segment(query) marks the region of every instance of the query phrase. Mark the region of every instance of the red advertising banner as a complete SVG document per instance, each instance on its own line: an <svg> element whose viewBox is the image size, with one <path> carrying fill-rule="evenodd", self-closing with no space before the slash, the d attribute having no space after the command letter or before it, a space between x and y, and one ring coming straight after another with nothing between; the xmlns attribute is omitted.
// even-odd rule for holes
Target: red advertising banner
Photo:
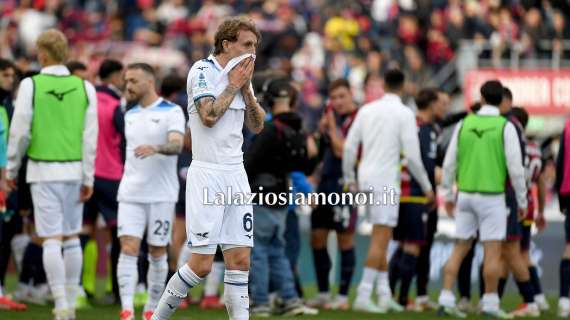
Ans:
<svg viewBox="0 0 570 320"><path fill-rule="evenodd" d="M500 81L512 91L515 106L521 106L526 108L530 114L537 115L561 115L570 113L570 69L552 70L511 70L489 69L471 70L466 74L464 84L464 96L466 108L480 99L480 88L485 81L496 79Z"/></svg>

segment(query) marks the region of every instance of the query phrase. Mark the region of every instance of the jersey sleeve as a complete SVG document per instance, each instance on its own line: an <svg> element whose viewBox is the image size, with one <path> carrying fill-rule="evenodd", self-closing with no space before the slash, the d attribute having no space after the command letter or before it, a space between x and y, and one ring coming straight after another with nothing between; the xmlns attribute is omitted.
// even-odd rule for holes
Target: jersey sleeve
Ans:
<svg viewBox="0 0 570 320"><path fill-rule="evenodd" d="M190 71L189 75L188 84L191 92L191 96L194 102L202 98L207 97L215 97L214 90L214 85L211 71L212 65L206 62L200 61L194 65Z"/></svg>
<svg viewBox="0 0 570 320"><path fill-rule="evenodd" d="M184 134L185 132L185 128L186 122L184 114L182 108L178 106L176 106L169 111L168 122L168 132L178 132Z"/></svg>

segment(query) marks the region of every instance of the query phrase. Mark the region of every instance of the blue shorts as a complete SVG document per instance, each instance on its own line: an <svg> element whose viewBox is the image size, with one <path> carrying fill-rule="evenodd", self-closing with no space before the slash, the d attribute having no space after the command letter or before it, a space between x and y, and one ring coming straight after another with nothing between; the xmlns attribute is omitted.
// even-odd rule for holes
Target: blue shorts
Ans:
<svg viewBox="0 0 570 320"><path fill-rule="evenodd" d="M523 228L522 224L518 219L518 206L514 192L512 193L507 191L505 194L506 204L509 211L508 215L506 239L508 241L521 241L523 234Z"/></svg>
<svg viewBox="0 0 570 320"><path fill-rule="evenodd" d="M429 212L428 208L424 204L414 203L400 203L399 211L398 224L394 229L393 234L394 240L396 240L405 243L412 243L422 245L426 242L427 232L427 224Z"/></svg>
<svg viewBox="0 0 570 320"><path fill-rule="evenodd" d="M311 227L313 230L318 229L334 230L338 232L353 232L355 229L357 218L357 211L355 207L347 206L318 205L312 212L311 217Z"/></svg>
<svg viewBox="0 0 570 320"><path fill-rule="evenodd" d="M520 245L521 251L525 252L529 251L530 247L531 237L531 231L532 225L528 224L530 225L523 225L522 228L522 236L520 241Z"/></svg>

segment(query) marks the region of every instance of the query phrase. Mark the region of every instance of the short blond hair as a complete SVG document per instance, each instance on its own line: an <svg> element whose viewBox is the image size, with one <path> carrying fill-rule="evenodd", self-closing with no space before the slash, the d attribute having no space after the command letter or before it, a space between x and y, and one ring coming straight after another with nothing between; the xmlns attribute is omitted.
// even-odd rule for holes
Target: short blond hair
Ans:
<svg viewBox="0 0 570 320"><path fill-rule="evenodd" d="M57 62L62 63L66 61L68 56L68 51L69 51L67 38L65 36L61 31L54 29L49 29L44 32L40 34L36 41L36 45L38 49L45 50L50 57Z"/></svg>

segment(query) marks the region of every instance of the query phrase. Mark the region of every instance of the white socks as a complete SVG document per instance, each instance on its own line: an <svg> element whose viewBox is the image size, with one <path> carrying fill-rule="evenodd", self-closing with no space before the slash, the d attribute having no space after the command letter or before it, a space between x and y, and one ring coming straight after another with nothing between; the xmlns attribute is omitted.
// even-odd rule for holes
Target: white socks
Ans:
<svg viewBox="0 0 570 320"><path fill-rule="evenodd" d="M155 320L166 320L170 318L176 310L182 300L186 298L188 290L199 284L203 279L197 276L190 268L187 264L184 264L170 279L162 296L154 312L152 319Z"/></svg>
<svg viewBox="0 0 570 320"><path fill-rule="evenodd" d="M442 289L440 293L439 299L438 301L439 305L450 308L452 308L456 306L456 300L455 296L451 290L443 289Z"/></svg>
<svg viewBox="0 0 570 320"><path fill-rule="evenodd" d="M391 289L389 285L389 281L388 272L384 271L380 271L378 272L377 281L377 295L379 300L388 299L392 299L392 294Z"/></svg>
<svg viewBox="0 0 570 320"><path fill-rule="evenodd" d="M570 299L567 297L561 297L560 296L558 305L559 309L566 310L570 310Z"/></svg>
<svg viewBox="0 0 570 320"><path fill-rule="evenodd" d="M371 295L373 290L374 284L379 274L378 270L369 267L365 267L363 271L362 278L359 285L357 289L357 296L356 300L364 302L369 301Z"/></svg>
<svg viewBox="0 0 570 320"><path fill-rule="evenodd" d="M62 254L62 245L61 241L53 239L49 239L43 242L43 253L42 258L47 280L55 302L55 310L63 310L68 309L68 307L65 288L66 276L64 260Z"/></svg>
<svg viewBox="0 0 570 320"><path fill-rule="evenodd" d="M79 286L82 269L83 258L80 241L78 238L63 241L63 258L65 266L65 270L66 280L65 285L66 293L66 297L69 309L75 309L76 300L79 290Z"/></svg>
<svg viewBox="0 0 570 320"><path fill-rule="evenodd" d="M14 260L18 274L20 274L22 269L22 262L25 250L30 241L30 237L26 234L20 234L15 236L14 236L11 242L11 247L12 253L14 257Z"/></svg>
<svg viewBox="0 0 570 320"><path fill-rule="evenodd" d="M220 282L224 273L225 266L223 262L213 262L212 269L210 273L206 278L204 286L204 296L206 297L213 296L217 296Z"/></svg>
<svg viewBox="0 0 570 320"><path fill-rule="evenodd" d="M226 270L224 278L225 289L224 292L226 306L230 319L235 320L245 320L249 319L249 307L248 284L249 271L231 270Z"/></svg>
<svg viewBox="0 0 570 320"><path fill-rule="evenodd" d="M119 287L119 291L121 300L122 310L134 310L134 296L135 290L138 280L138 270L137 266L138 256L132 256L121 253L119 257L117 269L117 279Z"/></svg>
<svg viewBox="0 0 570 320"><path fill-rule="evenodd" d="M487 293L483 295L482 300L482 311L487 312L492 312L496 311L500 309L500 301L499 297L497 293Z"/></svg>
<svg viewBox="0 0 570 320"><path fill-rule="evenodd" d="M191 254L191 251L189 247L185 244L181 247L181 248L179 253L177 267L179 269L183 267L188 261Z"/></svg>
<svg viewBox="0 0 570 320"><path fill-rule="evenodd" d="M149 296L146 304L144 308L145 311L151 310L155 309L162 294L164 289L168 274L168 270L167 255L165 254L159 257L155 258L150 255L148 256L149 266L147 277L147 287Z"/></svg>

